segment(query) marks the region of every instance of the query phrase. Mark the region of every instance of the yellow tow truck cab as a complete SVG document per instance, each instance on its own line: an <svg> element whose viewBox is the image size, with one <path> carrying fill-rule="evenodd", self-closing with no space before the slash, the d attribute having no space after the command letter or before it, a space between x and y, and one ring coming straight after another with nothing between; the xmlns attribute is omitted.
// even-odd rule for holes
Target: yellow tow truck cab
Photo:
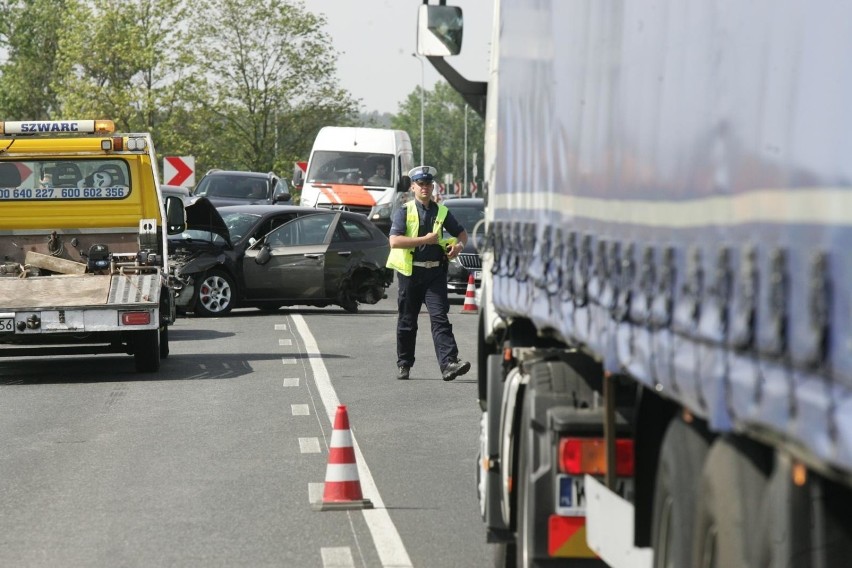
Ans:
<svg viewBox="0 0 852 568"><path fill-rule="evenodd" d="M168 327L174 320L174 293L168 279L167 236L185 229L183 203L178 197L161 198L154 147L149 134L118 134L111 120L72 120L64 121L0 121L0 357L15 357L35 354L132 353L138 372L158 371L161 359L168 355Z"/></svg>

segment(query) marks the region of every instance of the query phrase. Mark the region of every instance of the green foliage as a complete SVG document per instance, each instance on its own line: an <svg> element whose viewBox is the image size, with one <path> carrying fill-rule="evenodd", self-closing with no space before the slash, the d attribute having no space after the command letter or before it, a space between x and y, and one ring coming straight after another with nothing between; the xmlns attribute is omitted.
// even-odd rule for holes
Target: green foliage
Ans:
<svg viewBox="0 0 852 568"><path fill-rule="evenodd" d="M437 83L434 90L425 92L424 113L424 161L438 170L439 180L443 181L445 174L452 174L454 181L465 181L465 113L467 117L467 173L468 185L474 180L473 171L474 164L473 157L474 151L477 156L477 176L475 181L481 186L482 166L484 139L484 122L472 109L465 110L466 104L460 95L444 81ZM419 161L420 151L420 126L421 90L419 86L400 104L400 110L392 121L392 128L406 130L411 137L414 150L415 161Z"/></svg>
<svg viewBox="0 0 852 568"><path fill-rule="evenodd" d="M75 3L71 0L9 0L0 2L0 49L5 50L7 57L4 63L0 64L0 80L2 84L0 91L0 116L7 120L26 119L38 120L50 118L58 107L57 95L51 84L55 72L54 65L58 49L58 37L54 30L62 28L62 23L69 8Z"/></svg>
<svg viewBox="0 0 852 568"><path fill-rule="evenodd" d="M192 24L198 76L204 78L196 85L194 105L204 109L229 136L229 162L216 164L221 167L266 171L282 167L306 155L316 133L323 125L350 122L357 111L357 104L335 81L336 52L331 47L332 41L322 30L324 19L307 11L300 5L278 0L208 0L198 6Z"/></svg>
<svg viewBox="0 0 852 568"><path fill-rule="evenodd" d="M152 132L157 154L195 156L197 180L209 168L272 171L289 178L295 161L306 160L317 132L326 125L398 128L409 131L418 160L420 153L420 90L417 86L400 105L399 115L360 112L358 101L337 83L336 70L337 53L325 29L325 18L310 12L297 0L55 0L0 0L0 58L0 117L5 120L110 117L121 131ZM441 83L425 94L425 161L458 180L464 179L464 101L447 84ZM474 150L482 167L483 121L472 111L467 112L468 180L472 179Z"/></svg>

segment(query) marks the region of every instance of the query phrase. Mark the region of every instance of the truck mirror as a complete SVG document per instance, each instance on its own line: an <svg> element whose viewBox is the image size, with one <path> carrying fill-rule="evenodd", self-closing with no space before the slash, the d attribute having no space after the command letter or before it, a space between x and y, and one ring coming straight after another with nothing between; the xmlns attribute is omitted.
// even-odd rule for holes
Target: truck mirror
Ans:
<svg viewBox="0 0 852 568"><path fill-rule="evenodd" d="M167 196L165 199L167 230L168 235L179 234L186 230L186 218L183 200L176 196Z"/></svg>
<svg viewBox="0 0 852 568"><path fill-rule="evenodd" d="M411 180L409 176L403 174L397 184L397 193L401 193L409 191L411 184Z"/></svg>
<svg viewBox="0 0 852 568"><path fill-rule="evenodd" d="M463 32L463 22L462 9L454 6L424 4L420 6L418 15L417 51L418 55L431 56L446 56L457 55L461 51Z"/></svg>

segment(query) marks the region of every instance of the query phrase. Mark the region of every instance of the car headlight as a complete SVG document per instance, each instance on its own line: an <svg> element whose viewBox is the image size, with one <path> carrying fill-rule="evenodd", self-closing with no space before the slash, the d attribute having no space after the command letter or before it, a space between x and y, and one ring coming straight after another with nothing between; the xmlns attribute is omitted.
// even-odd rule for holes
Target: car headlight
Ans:
<svg viewBox="0 0 852 568"><path fill-rule="evenodd" d="M392 209L392 204L390 203L383 204L374 206L370 214L370 219L374 221L382 219L386 219L390 218Z"/></svg>

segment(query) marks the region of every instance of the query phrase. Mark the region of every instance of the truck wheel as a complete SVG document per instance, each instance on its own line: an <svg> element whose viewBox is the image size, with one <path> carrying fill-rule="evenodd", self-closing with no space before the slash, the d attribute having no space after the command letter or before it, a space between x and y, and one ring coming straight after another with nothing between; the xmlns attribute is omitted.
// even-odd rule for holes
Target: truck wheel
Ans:
<svg viewBox="0 0 852 568"><path fill-rule="evenodd" d="M700 481L700 493L696 518L695 537L692 566L703 568L746 568L757 565L757 558L764 547L765 532L761 517L762 503L765 498L771 461L771 452L757 444L735 437L725 437L717 440L710 448Z"/></svg>
<svg viewBox="0 0 852 568"><path fill-rule="evenodd" d="M205 274L196 287L194 309L195 313L202 317L225 315L232 310L235 299L235 288L234 281L228 273L219 269L212 269Z"/></svg>
<svg viewBox="0 0 852 568"><path fill-rule="evenodd" d="M159 331L159 354L161 359L167 358L170 352L169 341L169 330L168 326L162 326Z"/></svg>
<svg viewBox="0 0 852 568"><path fill-rule="evenodd" d="M476 472L477 494L479 502L481 517L483 521L487 522L486 512L487 504L487 483L488 477L486 472L483 467L483 460L489 455L488 446L488 413L484 411L481 415L479 440L480 446L476 464Z"/></svg>
<svg viewBox="0 0 852 568"><path fill-rule="evenodd" d="M515 547L517 556L516 564L517 568L528 568L534 565L533 560L534 548L533 544L535 523L535 512L531 498L531 492L529 487L531 476L530 462L532 458L530 447L534 435L529 415L530 398L525 396L519 432L523 433L518 438L518 476L514 482L517 488L516 543Z"/></svg>
<svg viewBox="0 0 852 568"><path fill-rule="evenodd" d="M709 441L695 429L689 426L678 418L670 423L663 439L655 484L652 522L651 526L655 568L691 566L693 529L699 478L709 447Z"/></svg>
<svg viewBox="0 0 852 568"><path fill-rule="evenodd" d="M132 346L135 365L137 372L157 372L160 367L160 331L157 329L132 332Z"/></svg>

